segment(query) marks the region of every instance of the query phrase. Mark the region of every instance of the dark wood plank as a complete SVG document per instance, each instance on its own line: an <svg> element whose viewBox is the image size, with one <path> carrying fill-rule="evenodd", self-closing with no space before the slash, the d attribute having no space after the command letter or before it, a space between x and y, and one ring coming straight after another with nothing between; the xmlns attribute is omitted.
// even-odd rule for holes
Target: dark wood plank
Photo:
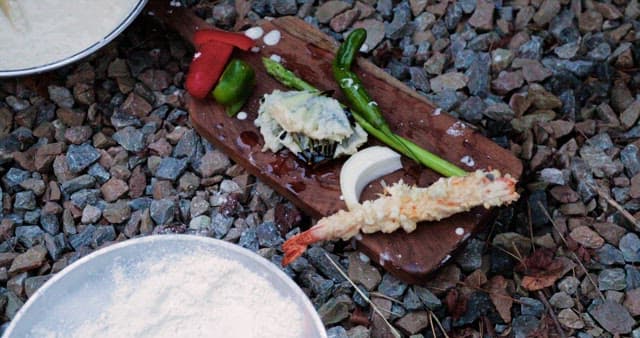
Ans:
<svg viewBox="0 0 640 338"><path fill-rule="evenodd" d="M248 170L313 217L327 216L345 207L340 198L339 173L343 160L335 161L321 169L313 170L299 163L292 155L282 152L276 154L261 151L263 141L253 122L257 115L258 101L261 96L283 87L267 75L261 63L261 57L276 54L282 57L284 65L319 88L325 90L335 90L337 100L343 99L331 75L330 67L337 44L324 34L295 17L286 17L260 23L266 32L277 29L282 33L282 40L275 46L262 46L259 53L235 52L235 56L249 62L257 72L257 86L249 102L243 109L249 115L245 121L227 117L221 107L211 100L197 100L187 97L187 103L192 123L198 132ZM358 59L356 70L371 95L379 104L388 122L397 133L413 140L418 144L469 170L492 167L517 177L521 176L522 164L513 155L446 113L441 113L426 99L366 60ZM414 283L424 282L429 273L447 261L451 254L468 237L491 219L492 211L478 208L442 221L421 224L416 231L410 234L400 231L390 234L376 234L357 237L357 246L377 263L407 282ZM383 178L387 183L400 179L422 186L429 185L440 176L409 161L405 161L404 169ZM207 25L191 13L179 9L169 13L161 13L167 22L188 40L196 29ZM362 198L371 198L380 190L380 185L373 183L365 191ZM471 157L476 164L471 168L460 161L465 156ZM457 227L464 228L464 235L455 235ZM370 144L378 144L374 139Z"/></svg>

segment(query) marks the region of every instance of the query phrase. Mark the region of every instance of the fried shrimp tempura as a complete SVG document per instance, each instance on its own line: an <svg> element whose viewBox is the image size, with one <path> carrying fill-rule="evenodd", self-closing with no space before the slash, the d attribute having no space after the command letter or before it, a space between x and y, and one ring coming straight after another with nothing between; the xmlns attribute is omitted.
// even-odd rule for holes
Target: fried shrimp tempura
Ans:
<svg viewBox="0 0 640 338"><path fill-rule="evenodd" d="M285 254L283 265L288 265L305 251L308 245L325 240L339 239L347 240L361 232L366 234L377 232L390 233L400 228L409 233L415 230L418 222L425 221L437 221L479 206L487 208L509 204L519 198L519 194L515 191L516 181L508 174L503 176L499 171L478 170L466 176L446 178L441 178L430 186L425 188L410 186L401 181L385 189L384 194L376 200L366 201L349 211L342 210L330 216L322 218L310 229L287 240L282 247Z"/></svg>

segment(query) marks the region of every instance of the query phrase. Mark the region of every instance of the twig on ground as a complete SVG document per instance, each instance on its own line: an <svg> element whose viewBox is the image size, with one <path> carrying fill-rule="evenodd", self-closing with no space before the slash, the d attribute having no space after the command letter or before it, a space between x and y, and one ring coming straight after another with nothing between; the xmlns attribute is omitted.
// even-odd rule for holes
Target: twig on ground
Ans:
<svg viewBox="0 0 640 338"><path fill-rule="evenodd" d="M603 301L605 298L601 291L599 290L598 286L595 282L591 277L588 271L582 262L575 253L571 251L572 258L577 262L582 269L586 276L594 287L600 296ZM551 223L554 228L559 235L562 240L567 248L569 247L567 242L564 236L557 225L541 202L538 202L545 215Z"/></svg>
<svg viewBox="0 0 640 338"><path fill-rule="evenodd" d="M539 289L537 292L538 299L543 302L556 327L556 329L562 338L566 338L566 335L561 325L558 320L556 315L552 308L543 292Z"/></svg>
<svg viewBox="0 0 640 338"><path fill-rule="evenodd" d="M375 312L379 315L390 329L395 338L401 338L400 333L389 323L380 310L357 286L348 276L336 262L325 252L325 256L343 277L349 282L365 301L367 301Z"/></svg>
<svg viewBox="0 0 640 338"><path fill-rule="evenodd" d="M592 184L587 184L591 187L595 189L599 196L600 196L623 215L627 220L635 226L636 230L640 231L640 222L617 202L609 196L599 187Z"/></svg>

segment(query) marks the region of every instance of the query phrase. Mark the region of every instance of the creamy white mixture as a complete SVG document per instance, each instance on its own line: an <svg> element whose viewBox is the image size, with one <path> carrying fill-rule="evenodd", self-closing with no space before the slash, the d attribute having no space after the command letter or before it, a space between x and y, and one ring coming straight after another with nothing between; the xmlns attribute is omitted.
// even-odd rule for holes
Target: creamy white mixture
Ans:
<svg viewBox="0 0 640 338"><path fill-rule="evenodd" d="M69 328L63 332L54 332L41 323L35 323L28 337L47 338L84 338L88 337L115 338L135 337L140 338L173 338L178 337L201 338L211 337L224 338L258 338L267 337L290 338L304 338L304 322L300 309L293 300L285 297L275 290L267 279L251 271L237 262L214 256L207 252L195 252L191 255L174 257L170 254L154 262L145 261L132 269L133 274L125 268L115 269L113 281L116 286L101 315L77 327Z"/></svg>
<svg viewBox="0 0 640 338"><path fill-rule="evenodd" d="M0 70L17 70L56 62L81 52L95 43L102 40L122 22L138 2L137 0L8 0L11 16L11 20L0 10Z"/></svg>

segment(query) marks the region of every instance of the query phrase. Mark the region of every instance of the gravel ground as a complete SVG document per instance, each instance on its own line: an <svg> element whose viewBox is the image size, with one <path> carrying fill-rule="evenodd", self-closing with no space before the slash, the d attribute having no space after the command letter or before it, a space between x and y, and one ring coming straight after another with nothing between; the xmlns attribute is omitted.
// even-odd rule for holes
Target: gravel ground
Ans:
<svg viewBox="0 0 640 338"><path fill-rule="evenodd" d="M312 248L286 270L316 304L331 337L387 337L391 333L377 314L327 262L324 253L329 252L402 334L414 337L444 336L437 322L453 337L509 336L520 337L611 337L617 335L640 337L640 241L636 219L640 212L640 71L640 5L637 0L590 1L570 0L457 1L409 0L354 1L254 0L248 13L239 13L231 2L186 1L203 17L222 28L232 28L240 15L249 21L266 16L298 15L340 41L352 26L368 29L368 58L445 109L469 123L523 160L525 167L519 203L501 211L496 221L468 242L465 249L423 286L409 286L378 268L350 247L329 242ZM46 80L0 80L0 192L3 241L0 245L0 314L5 325L39 286L70 263L100 247L137 236L165 233L191 233L220 238L250 249L279 264L281 257L280 245L287 233L309 225L310 219L195 133L183 105L183 78L193 52L180 38L155 26L149 18L141 18L117 40L87 60L51 73ZM234 2L241 9L245 1Z"/></svg>

